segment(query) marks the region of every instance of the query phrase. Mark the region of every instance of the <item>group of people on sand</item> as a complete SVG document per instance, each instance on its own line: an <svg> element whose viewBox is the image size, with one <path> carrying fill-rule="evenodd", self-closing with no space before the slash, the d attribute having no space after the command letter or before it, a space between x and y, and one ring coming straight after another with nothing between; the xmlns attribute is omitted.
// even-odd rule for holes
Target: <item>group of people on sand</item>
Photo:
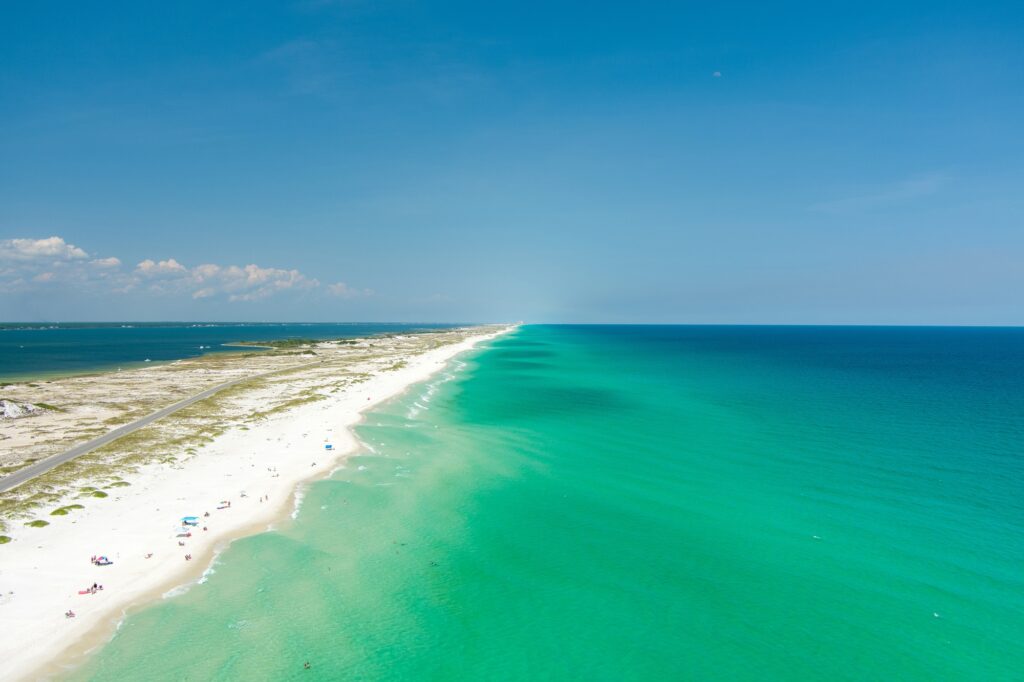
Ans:
<svg viewBox="0 0 1024 682"><path fill-rule="evenodd" d="M113 563L109 558L103 555L93 555L90 559L91 564L102 566L109 565ZM97 583L93 583L91 587L80 591L79 594L94 594L99 591L103 590L103 586ZM222 500L218 509L227 509L231 508L231 500ZM64 613L66 618L72 618L76 617L76 613L70 609ZM193 534L187 530L178 537L181 538L190 538ZM191 561L193 557L191 553L186 553L184 557L186 561ZM269 501L269 495L259 497L260 502ZM145 559L150 559L155 555L151 552L145 554ZM179 540L178 545L184 548L185 544L184 540ZM204 518L208 518L212 515L208 511L203 514ZM208 526L203 526L204 531L208 530ZM272 469L276 476L276 468ZM248 497L243 492L242 497ZM308 662L306 666L308 669Z"/></svg>
<svg viewBox="0 0 1024 682"><path fill-rule="evenodd" d="M231 504L230 500L222 500L218 509L223 509L230 508ZM190 531L179 535L178 537L192 538L192 534ZM185 555L185 561L191 561L192 557L191 552ZM183 547L187 544L182 540L178 540L178 547ZM202 518L209 518L211 515L209 511L205 511ZM208 531L208 526L203 525L202 530L204 531ZM188 525L198 525L197 521ZM186 517L190 519L195 517Z"/></svg>
<svg viewBox="0 0 1024 682"><path fill-rule="evenodd" d="M92 585L78 592L79 595L93 595L104 589L103 585L95 582ZM95 565L103 566L104 565L109 565L113 563L105 556L95 555L90 558L90 562ZM76 614L73 610L69 609L64 614L67 619L76 617Z"/></svg>

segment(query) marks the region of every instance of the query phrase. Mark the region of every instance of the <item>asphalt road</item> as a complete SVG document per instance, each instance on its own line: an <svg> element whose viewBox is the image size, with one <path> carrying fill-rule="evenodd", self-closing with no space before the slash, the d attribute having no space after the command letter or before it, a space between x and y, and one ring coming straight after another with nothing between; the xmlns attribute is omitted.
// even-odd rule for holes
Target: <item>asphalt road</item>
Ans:
<svg viewBox="0 0 1024 682"><path fill-rule="evenodd" d="M52 456L16 471L0 480L0 493L12 489L60 465L150 424L190 405L210 397L227 388L249 380L281 372L319 364L320 361L239 378L210 388L190 397L163 408L140 419L112 430L105 434L89 441L80 444L62 453Z"/></svg>

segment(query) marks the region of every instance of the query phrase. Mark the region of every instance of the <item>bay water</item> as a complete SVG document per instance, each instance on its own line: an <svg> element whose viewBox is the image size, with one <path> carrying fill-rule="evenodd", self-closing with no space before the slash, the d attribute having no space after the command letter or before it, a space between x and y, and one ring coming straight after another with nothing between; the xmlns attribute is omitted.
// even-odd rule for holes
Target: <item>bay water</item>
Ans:
<svg viewBox="0 0 1024 682"><path fill-rule="evenodd" d="M449 327L454 325L365 323L219 323L197 322L126 322L122 323L66 323L60 324L0 323L0 382L27 381L143 366L150 362L165 362L219 352L239 352L247 349L232 345L239 342L263 342L290 339L325 339L352 338L391 333L404 333Z"/></svg>

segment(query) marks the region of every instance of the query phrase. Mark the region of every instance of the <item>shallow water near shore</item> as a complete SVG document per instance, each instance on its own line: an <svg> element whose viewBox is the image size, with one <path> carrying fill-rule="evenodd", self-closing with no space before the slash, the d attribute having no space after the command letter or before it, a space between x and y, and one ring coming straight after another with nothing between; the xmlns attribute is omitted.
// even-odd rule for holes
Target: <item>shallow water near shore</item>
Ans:
<svg viewBox="0 0 1024 682"><path fill-rule="evenodd" d="M273 531L237 541L220 556L205 582L129 617L112 641L69 677L76 680L499 679L665 680L670 679L1021 679L1024 671L1019 645L1024 632L1024 459L1024 329L942 329L527 326L452 364L449 371L368 415L358 434L368 447L329 478L307 486L296 518Z"/></svg>

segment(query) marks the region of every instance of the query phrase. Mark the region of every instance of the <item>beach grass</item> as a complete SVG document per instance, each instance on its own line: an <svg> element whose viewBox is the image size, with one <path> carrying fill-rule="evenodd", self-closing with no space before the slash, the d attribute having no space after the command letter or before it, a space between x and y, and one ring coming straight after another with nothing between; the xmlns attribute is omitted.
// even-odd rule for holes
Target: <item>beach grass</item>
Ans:
<svg viewBox="0 0 1024 682"><path fill-rule="evenodd" d="M67 506L60 507L54 510L49 514L52 516L63 516L68 514L72 511L78 509L84 509L84 505L78 504L65 505Z"/></svg>
<svg viewBox="0 0 1024 682"><path fill-rule="evenodd" d="M232 428L244 430L252 423L292 409L326 399L330 393L344 390L367 381L373 373L365 365L378 364L378 370L398 370L407 365L403 356L461 341L468 330L451 330L437 334L406 334L393 346L385 342L398 335L381 335L366 339L315 340L294 339L258 344L273 349L268 352L220 353L127 373L89 375L84 378L110 380L109 398L101 398L97 405L108 411L108 415L79 419L75 429L60 439L44 432L36 434L40 455L0 468L1 473L11 473L76 443L104 434L111 428L133 421L218 380L223 381L239 371L267 368L266 362L282 352L298 354L298 349L315 344L333 344L339 348L319 356L317 361L282 367L271 365L272 374L253 377L222 390L171 415L64 464L0 496L0 530L5 530L7 521L28 519L41 508L57 506L68 498L107 497L99 487L123 487L129 485L120 476L139 472L141 467L154 464L176 466ZM211 376L202 383L189 385L172 382L164 391L139 398L132 392L132 381L187 370ZM84 380L82 375L57 381L71 384L64 389L74 391L74 385ZM249 363L255 361L264 364L254 367ZM391 363L380 368L380 361Z"/></svg>

